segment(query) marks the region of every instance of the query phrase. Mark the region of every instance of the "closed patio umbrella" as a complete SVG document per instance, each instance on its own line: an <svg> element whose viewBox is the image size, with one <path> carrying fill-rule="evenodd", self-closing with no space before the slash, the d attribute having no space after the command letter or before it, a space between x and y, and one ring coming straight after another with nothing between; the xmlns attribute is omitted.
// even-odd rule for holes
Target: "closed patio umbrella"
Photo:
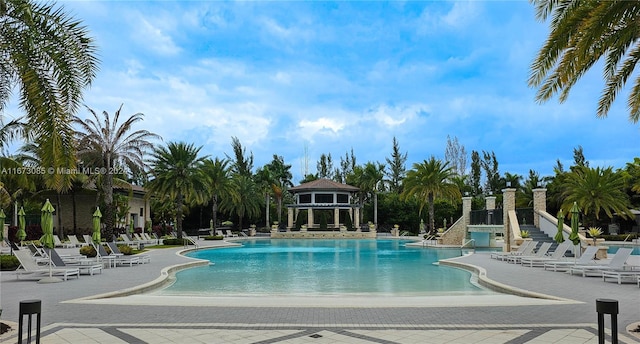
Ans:
<svg viewBox="0 0 640 344"><path fill-rule="evenodd" d="M27 235L25 230L26 224L25 213L23 207L21 207L18 213L18 230L16 234L17 239L21 242L25 240Z"/></svg>
<svg viewBox="0 0 640 344"><path fill-rule="evenodd" d="M50 250L54 248L53 225L53 215L54 209L52 205L48 198L41 210L42 211L41 218L41 227L43 232L43 236L40 239L42 245ZM38 283L51 283L60 282L61 279L52 276L52 270L51 253L49 250L49 277L41 279Z"/></svg>
<svg viewBox="0 0 640 344"><path fill-rule="evenodd" d="M92 240L95 245L100 245L101 241L101 219L102 215L98 207L97 207L96 211L93 214L93 227Z"/></svg>
<svg viewBox="0 0 640 344"><path fill-rule="evenodd" d="M569 239L573 242L574 246L576 246L580 244L580 239L578 234L579 220L579 209L576 202L574 202L572 207L570 211L571 211L571 228L572 230ZM574 253L574 258L580 253L578 248L577 247Z"/></svg>
<svg viewBox="0 0 640 344"><path fill-rule="evenodd" d="M6 217L5 213L4 213L3 209L0 209L0 241L3 241L4 239L4 224Z"/></svg>
<svg viewBox="0 0 640 344"><path fill-rule="evenodd" d="M557 216L557 222L558 220L557 226L558 230L556 235L554 236L554 240L559 244L565 241L564 234L563 236L564 220L564 215L561 209L558 213Z"/></svg>

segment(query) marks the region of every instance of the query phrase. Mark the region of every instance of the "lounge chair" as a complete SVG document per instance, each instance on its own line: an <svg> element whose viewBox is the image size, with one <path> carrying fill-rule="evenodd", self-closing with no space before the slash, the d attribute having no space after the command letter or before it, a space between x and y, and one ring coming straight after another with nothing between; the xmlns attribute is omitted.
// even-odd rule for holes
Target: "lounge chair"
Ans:
<svg viewBox="0 0 640 344"><path fill-rule="evenodd" d="M527 257L544 257L547 253L552 244L553 243L547 242L543 243L542 243L541 247L537 250L535 254L527 255L516 255L509 257L507 257L507 262L512 263L520 263L522 258Z"/></svg>
<svg viewBox="0 0 640 344"><path fill-rule="evenodd" d="M545 265L543 264L547 262L556 261L562 259L572 243L569 241L565 241L556 247L556 249L550 256L542 257L522 257L520 262L523 266L534 267L541 267Z"/></svg>
<svg viewBox="0 0 640 344"><path fill-rule="evenodd" d="M117 243L113 242L108 242L107 244L110 249L114 255L124 257L124 255L119 249ZM150 256L145 254L136 254L129 257L138 258L140 261L140 263L149 263L150 261Z"/></svg>
<svg viewBox="0 0 640 344"><path fill-rule="evenodd" d="M45 251L41 248L37 247L34 243L29 243L27 247L31 253L32 259L36 260L36 264L48 264L49 260L49 258Z"/></svg>
<svg viewBox="0 0 640 344"><path fill-rule="evenodd" d="M137 249L140 249L140 244L142 244L138 241L135 241L131 240L129 236L126 234L120 234L120 237L123 241L126 244Z"/></svg>
<svg viewBox="0 0 640 344"><path fill-rule="evenodd" d="M622 284L623 280L627 280L627 279L632 281L637 280L639 288L640 286L640 270L631 270L611 271L603 270L602 273L603 281L607 282L607 279L615 279L618 284Z"/></svg>
<svg viewBox="0 0 640 344"><path fill-rule="evenodd" d="M510 257L519 256L532 256L534 251L537 246L538 242L536 241L529 241L528 245L521 251L518 250L516 253L498 256L495 258L498 260L507 261Z"/></svg>
<svg viewBox="0 0 640 344"><path fill-rule="evenodd" d="M569 273L573 275L574 273L580 275L583 277L592 276L596 276L601 277L604 271L609 271L613 272L618 271L630 271L630 269L626 269L625 266L626 262L634 249L628 248L619 248L612 259L605 264L597 264L589 265L573 266L569 269Z"/></svg>
<svg viewBox="0 0 640 344"><path fill-rule="evenodd" d="M86 259L84 260L77 260L73 263L69 263L65 262L61 256L57 253L55 249L45 249L46 253L50 256L52 264L58 268L69 267L78 268L80 274L87 274L92 276L95 273L102 273L103 264L96 264L95 265L96 261Z"/></svg>
<svg viewBox="0 0 640 344"><path fill-rule="evenodd" d="M525 241L518 247L516 251L506 252L495 252L491 253L490 258L492 258L502 260L503 257L506 256L519 255L523 253L527 248L530 245L531 241Z"/></svg>
<svg viewBox="0 0 640 344"><path fill-rule="evenodd" d="M216 230L215 232L216 236L223 236L224 238L224 235L222 231L220 230Z"/></svg>
<svg viewBox="0 0 640 344"><path fill-rule="evenodd" d="M226 236L229 237L238 237L238 235L236 234L234 234L230 231L232 230L226 230Z"/></svg>
<svg viewBox="0 0 640 344"><path fill-rule="evenodd" d="M51 273L52 275L61 277L66 281L69 277L74 276L79 277L80 272L78 268L58 268L38 266L35 260L31 257L31 253L26 250L14 250L15 257L19 260L20 264L17 270L15 271L17 280L22 276L32 279L40 279L47 276Z"/></svg>
<svg viewBox="0 0 640 344"><path fill-rule="evenodd" d="M555 261L545 262L544 267L545 270L549 269L555 271L568 271L572 266L581 265L590 265L594 264L594 258L596 254L600 247L594 246L588 246L582 254L580 258L576 259L566 259Z"/></svg>
<svg viewBox="0 0 640 344"><path fill-rule="evenodd" d="M72 248L76 247L74 244L70 243L62 242L58 236L57 235L53 235L54 239L54 243L55 247Z"/></svg>
<svg viewBox="0 0 640 344"><path fill-rule="evenodd" d="M112 251L112 254L108 254L105 248L101 245L97 245L98 254L99 254L101 258L109 259L113 259L114 265L127 265L131 266L140 264L140 259L137 257L126 257L122 254L118 255Z"/></svg>
<svg viewBox="0 0 640 344"><path fill-rule="evenodd" d="M69 235L68 238L71 243L74 244L74 247L79 247L88 246L89 244L90 243L80 242L78 239L75 235Z"/></svg>

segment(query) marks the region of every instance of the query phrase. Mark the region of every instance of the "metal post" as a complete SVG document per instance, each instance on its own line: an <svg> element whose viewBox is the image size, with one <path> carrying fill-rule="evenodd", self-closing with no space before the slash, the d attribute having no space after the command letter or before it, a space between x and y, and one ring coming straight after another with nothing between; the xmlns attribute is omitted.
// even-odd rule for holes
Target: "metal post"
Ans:
<svg viewBox="0 0 640 344"><path fill-rule="evenodd" d="M28 314L28 326L27 343L31 343L31 331L32 315L36 313L36 321L37 319L36 328L36 344L40 343L41 314L41 300L26 300L20 302L19 307L19 326L18 343L22 344L23 326L23 316Z"/></svg>
<svg viewBox="0 0 640 344"><path fill-rule="evenodd" d="M596 306L598 325L598 334L599 344L605 344L604 319L604 314L610 314L611 316L612 336L612 344L618 344L617 323L617 315L619 312L618 301L610 299L596 299Z"/></svg>

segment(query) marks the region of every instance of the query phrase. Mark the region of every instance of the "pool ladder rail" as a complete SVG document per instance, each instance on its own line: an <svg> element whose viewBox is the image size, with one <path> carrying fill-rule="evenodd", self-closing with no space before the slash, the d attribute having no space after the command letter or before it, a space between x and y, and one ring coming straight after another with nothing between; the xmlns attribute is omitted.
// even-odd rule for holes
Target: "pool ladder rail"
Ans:
<svg viewBox="0 0 640 344"><path fill-rule="evenodd" d="M187 249L190 244L188 243L190 243L195 246L195 250L198 250L199 247L196 241L193 237L187 236L185 236L182 238L186 240L183 240L184 246Z"/></svg>

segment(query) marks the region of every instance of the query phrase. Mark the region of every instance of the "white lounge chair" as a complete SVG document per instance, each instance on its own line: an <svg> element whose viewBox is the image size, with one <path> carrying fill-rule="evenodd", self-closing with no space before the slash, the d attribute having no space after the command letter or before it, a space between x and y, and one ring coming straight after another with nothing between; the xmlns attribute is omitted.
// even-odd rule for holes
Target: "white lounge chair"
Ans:
<svg viewBox="0 0 640 344"><path fill-rule="evenodd" d="M538 243L537 241L529 241L528 245L521 251L518 250L517 252L513 254L497 256L496 259L498 260L507 261L510 257L519 256L529 256L533 255L533 251L534 251Z"/></svg>
<svg viewBox="0 0 640 344"><path fill-rule="evenodd" d="M612 259L605 264L597 264L589 265L573 266L569 269L569 273L573 275L574 273L580 275L583 277L592 276L597 276L601 278L603 271L628 271L631 269L625 269L626 262L634 249L628 248L619 248Z"/></svg>
<svg viewBox="0 0 640 344"><path fill-rule="evenodd" d="M120 234L120 236L125 244L126 244L137 249L140 249L140 246L141 242L139 241L134 241L130 239L128 235L124 234Z"/></svg>
<svg viewBox="0 0 640 344"><path fill-rule="evenodd" d="M525 241L518 247L516 251L506 252L495 252L491 253L490 258L502 260L505 256L519 255L523 253L526 248L530 245L531 241Z"/></svg>
<svg viewBox="0 0 640 344"><path fill-rule="evenodd" d="M236 234L234 234L230 231L232 230L226 230L226 236L229 237L238 237L238 235Z"/></svg>
<svg viewBox="0 0 640 344"><path fill-rule="evenodd" d="M548 242L544 242L541 246L536 252L535 254L527 255L515 255L507 258L507 262L512 263L520 263L522 258L527 257L544 257L547 253L552 244L552 243Z"/></svg>
<svg viewBox="0 0 640 344"><path fill-rule="evenodd" d="M581 265L590 265L594 264L594 259L599 247L595 246L588 246L582 254L580 258L576 259L566 259L555 261L545 262L544 267L545 270L549 269L555 271L568 271L572 266Z"/></svg>
<svg viewBox="0 0 640 344"><path fill-rule="evenodd" d="M124 255L120 250L116 242L108 242L107 244L110 249L114 255L124 257ZM150 256L145 254L136 254L129 257L138 258L140 262L141 263L149 263L150 261Z"/></svg>
<svg viewBox="0 0 640 344"><path fill-rule="evenodd" d="M523 266L534 267L540 267L544 266L544 263L552 261L556 261L562 259L572 243L569 241L565 241L556 247L556 249L550 256L542 257L523 257L520 262Z"/></svg>
<svg viewBox="0 0 640 344"><path fill-rule="evenodd" d="M615 271L611 271L603 270L602 273L603 281L607 282L607 279L615 279L618 284L622 284L623 281L628 279L633 282L637 280L639 288L640 286L640 270L631 270Z"/></svg>
<svg viewBox="0 0 640 344"><path fill-rule="evenodd" d="M114 259L114 265L127 265L131 266L140 264L140 259L136 257L126 257L120 253L121 254L114 253L108 254L105 248L101 245L97 245L98 253L101 257L113 257L107 259Z"/></svg>
<svg viewBox="0 0 640 344"><path fill-rule="evenodd" d="M74 276L79 277L80 272L78 268L58 268L38 266L35 260L31 256L31 252L24 250L14 250L14 254L21 264L16 271L16 278L20 279L21 276L31 279L40 279L47 276L51 273L52 275L61 277L66 281L69 277Z"/></svg>
<svg viewBox="0 0 640 344"><path fill-rule="evenodd" d="M54 239L54 243L55 247L72 248L77 247L74 245L75 244L62 242L58 236L59 235L53 235Z"/></svg>
<svg viewBox="0 0 640 344"><path fill-rule="evenodd" d="M68 267L78 268L80 274L87 274L92 276L96 273L102 273L103 264L96 264L96 261L86 259L82 260L76 260L72 263L65 262L63 258L59 255L55 249L45 249L45 251L50 257L52 264L58 268L70 268Z"/></svg>
<svg viewBox="0 0 640 344"><path fill-rule="evenodd" d="M79 241L77 237L74 235L69 235L68 238L71 243L75 245L75 247L80 247L87 246L90 244L88 243L84 243Z"/></svg>

